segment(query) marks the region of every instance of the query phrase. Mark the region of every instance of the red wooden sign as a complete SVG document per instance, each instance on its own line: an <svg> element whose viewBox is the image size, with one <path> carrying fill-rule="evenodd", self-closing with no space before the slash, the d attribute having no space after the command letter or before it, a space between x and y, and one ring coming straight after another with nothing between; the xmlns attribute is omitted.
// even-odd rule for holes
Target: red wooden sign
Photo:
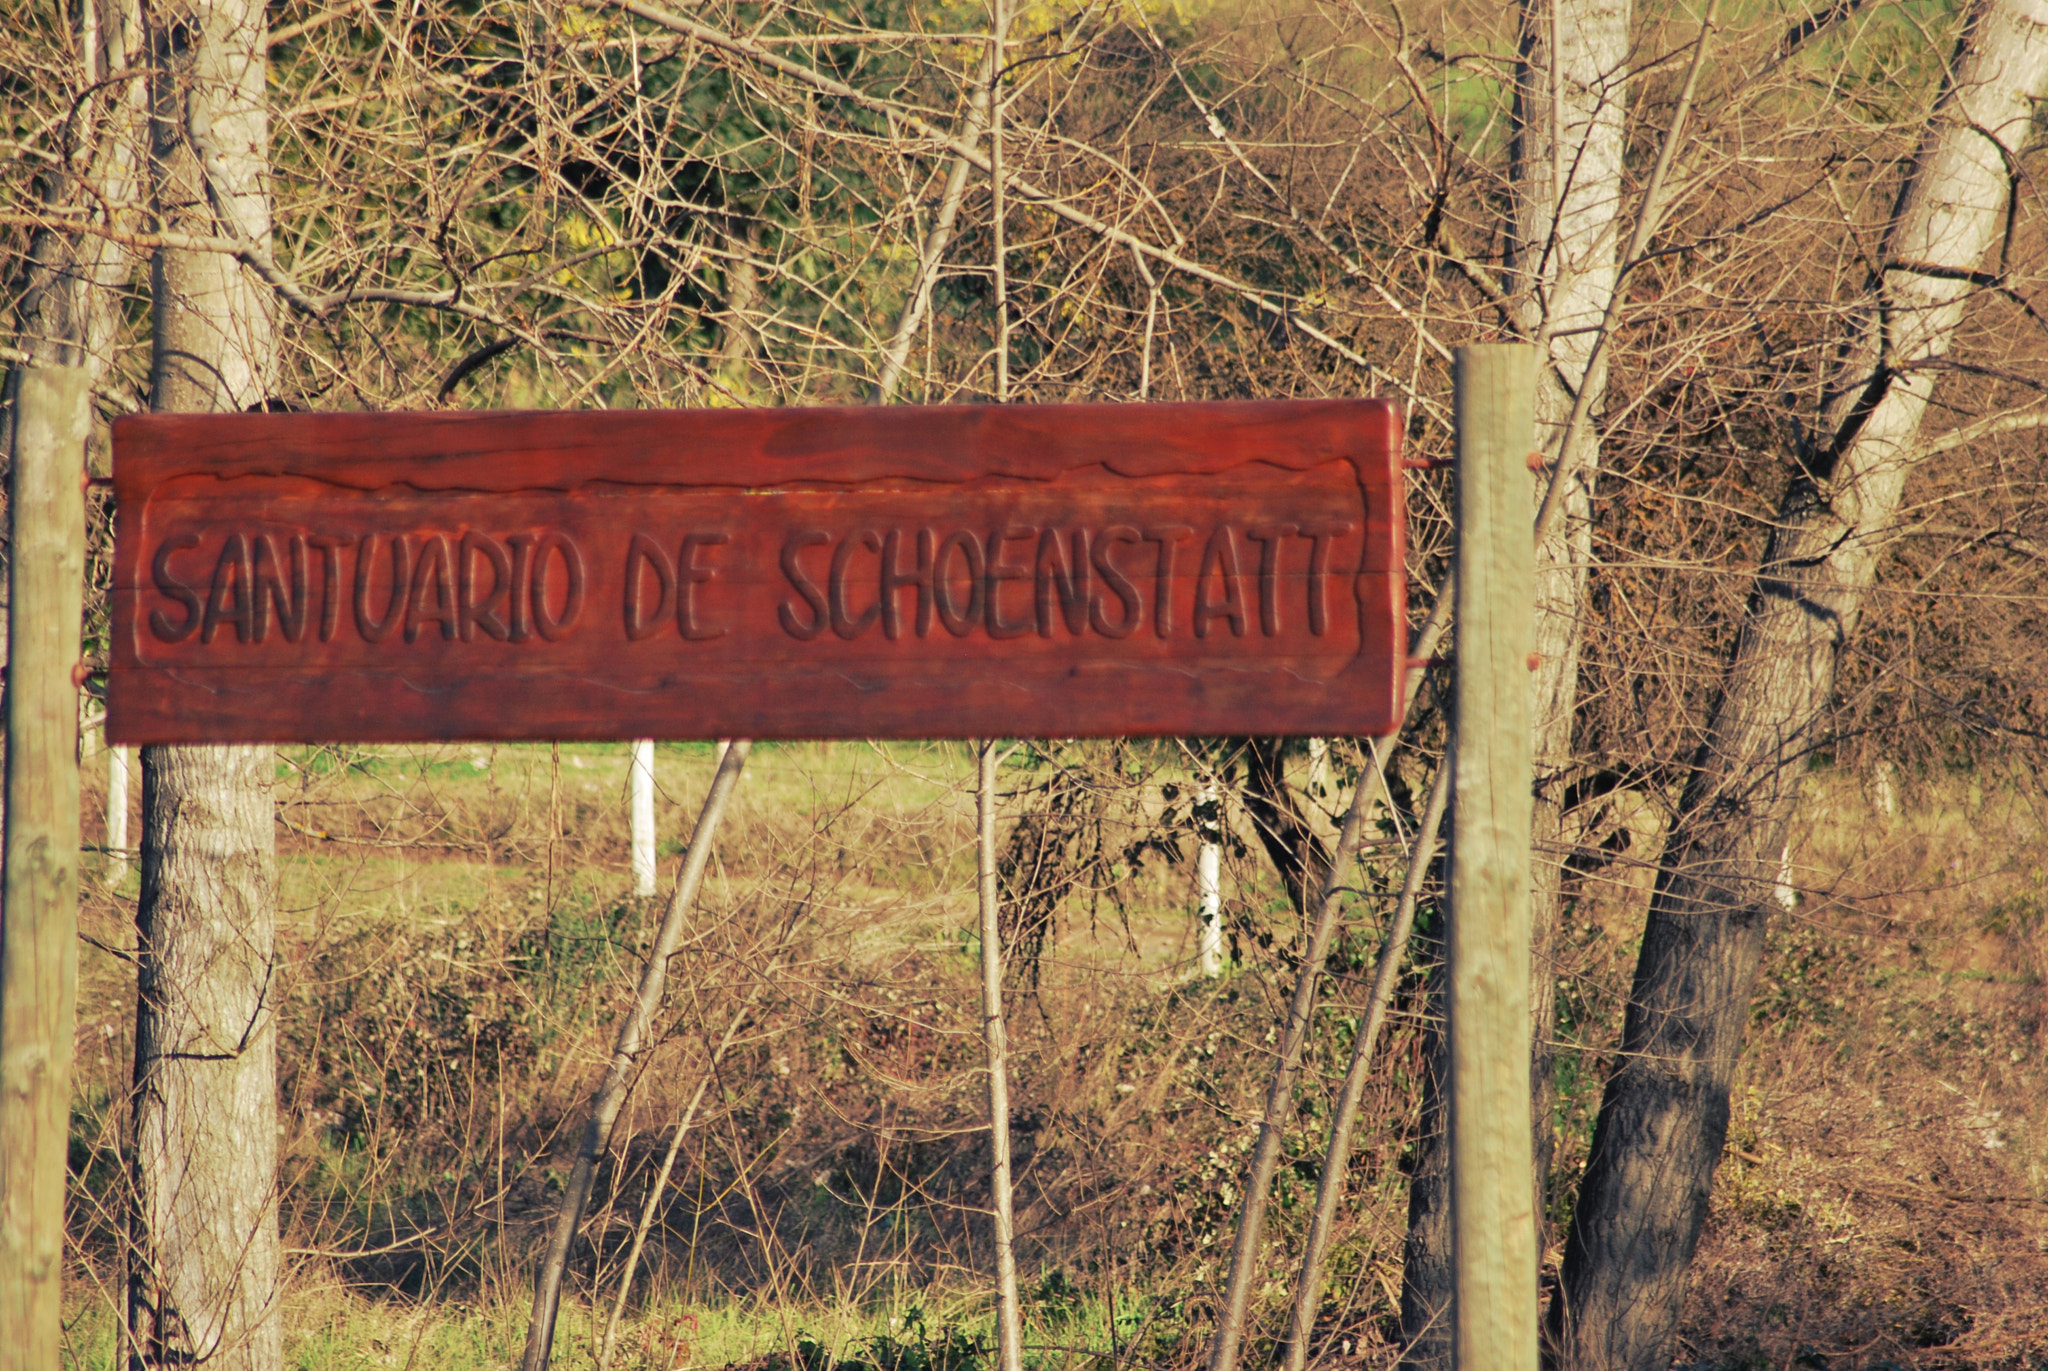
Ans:
<svg viewBox="0 0 2048 1371"><path fill-rule="evenodd" d="M117 525L108 729L113 742L311 741L1381 733L1395 726L1406 659L1399 409L1377 400L1173 405L126 417L113 427Z"/></svg>

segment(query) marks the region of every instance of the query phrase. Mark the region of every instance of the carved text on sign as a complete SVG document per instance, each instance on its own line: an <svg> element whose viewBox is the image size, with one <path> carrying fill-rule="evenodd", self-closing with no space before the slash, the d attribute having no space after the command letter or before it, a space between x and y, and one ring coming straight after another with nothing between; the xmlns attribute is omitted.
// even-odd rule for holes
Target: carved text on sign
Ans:
<svg viewBox="0 0 2048 1371"><path fill-rule="evenodd" d="M140 741L678 736L917 736L1196 732L1371 732L1391 724L1402 655L1397 413L1376 401L1284 404L542 415L149 416L116 426L118 527L110 701L116 739Z"/></svg>

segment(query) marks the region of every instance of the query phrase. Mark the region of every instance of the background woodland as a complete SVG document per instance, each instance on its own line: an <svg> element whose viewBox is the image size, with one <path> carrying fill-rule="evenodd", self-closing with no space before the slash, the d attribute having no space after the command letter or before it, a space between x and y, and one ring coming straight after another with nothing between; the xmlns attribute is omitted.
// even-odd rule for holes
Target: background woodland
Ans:
<svg viewBox="0 0 2048 1371"><path fill-rule="evenodd" d="M1538 344L1543 469L1530 477L1539 582L1536 1133L1551 1354L1567 1367L2031 1367L2048 1358L2044 823L2044 240L2036 107L2048 94L2048 14L2021 0L1167 4L738 4L71 0L12 5L0 27L0 225L12 365L85 366L98 421L141 410L694 407L1393 396L1406 406L1411 457L1448 458L1451 349L1510 338ZM88 808L66 1355L78 1365L167 1364L202 1346L223 1366L505 1365L591 1090L659 911L627 878L625 747L152 749L126 852ZM1029 1359L1035 1367L1211 1366L1247 1166L1296 976L1318 989L1249 1295L1245 1362L1446 1366L1437 850L1451 527L1443 472L1409 485L1417 694L1397 739L1061 741L1020 747L1002 770L1001 871ZM756 749L575 1251L556 1357L575 1364L946 1371L992 1364L969 753L845 742ZM215 1127L206 1100L276 1098L276 1139L219 1152L217 1186L282 1236L196 1259L177 1321L135 1291L178 1281L181 1204L159 1166ZM1294 1283L1348 1061L1372 1040L1334 1238L1303 1336L1287 1337ZM663 745L661 826L679 851L713 768L711 744ZM1205 976L1196 951L1199 849L1221 851L1228 966ZM183 1079L176 1035L248 1028L236 1078ZM92 496L87 653L104 650L109 511ZM1321 890L1336 885L1341 919L1324 960L1307 968ZM1354 861L1337 832L1362 785L1368 824Z"/></svg>

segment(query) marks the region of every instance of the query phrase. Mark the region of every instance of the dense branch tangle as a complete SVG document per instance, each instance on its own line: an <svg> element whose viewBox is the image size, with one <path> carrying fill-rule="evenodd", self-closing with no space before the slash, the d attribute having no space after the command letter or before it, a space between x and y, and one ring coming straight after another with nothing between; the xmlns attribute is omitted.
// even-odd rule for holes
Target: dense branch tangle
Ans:
<svg viewBox="0 0 2048 1371"><path fill-rule="evenodd" d="M966 34L741 33L643 7L662 27L646 27L619 10L569 11L548 21L515 7L321 26L272 48L282 98L274 141L284 228L273 261L223 222L212 249L236 251L306 316L289 403L336 395L367 405L419 404L458 380L473 401L662 403L713 395L735 403L848 399L872 376L874 350L891 333L949 162L987 163L965 120L975 73ZM1371 387L1428 395L1366 358L1361 311L1308 276L1223 270L1242 227L1214 214L1207 166L1180 155L1171 121L1124 122L1131 105L1187 104L1155 43L1101 15L1020 41L1006 79L1007 183L1022 207L1012 261L1020 397L1242 394L1278 342L1317 340L1284 390ZM918 351L926 398L987 392L986 189L976 189ZM490 356L502 378L494 387L461 364L506 337L524 344ZM1167 272L1163 297L1148 282L1147 257Z"/></svg>

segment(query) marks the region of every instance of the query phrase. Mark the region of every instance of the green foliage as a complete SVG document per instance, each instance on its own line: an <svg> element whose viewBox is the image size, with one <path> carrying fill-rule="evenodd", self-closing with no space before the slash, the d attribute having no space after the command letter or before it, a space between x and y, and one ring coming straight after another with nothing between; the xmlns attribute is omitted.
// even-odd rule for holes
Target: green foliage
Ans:
<svg viewBox="0 0 2048 1371"><path fill-rule="evenodd" d="M853 1354L834 1360L825 1344L808 1336L798 1337L794 1359L771 1354L763 1371L985 1371L993 1362L994 1344L984 1336L955 1327L928 1328L923 1307L912 1304L893 1325L900 1325L900 1333L879 1333L864 1340Z"/></svg>

